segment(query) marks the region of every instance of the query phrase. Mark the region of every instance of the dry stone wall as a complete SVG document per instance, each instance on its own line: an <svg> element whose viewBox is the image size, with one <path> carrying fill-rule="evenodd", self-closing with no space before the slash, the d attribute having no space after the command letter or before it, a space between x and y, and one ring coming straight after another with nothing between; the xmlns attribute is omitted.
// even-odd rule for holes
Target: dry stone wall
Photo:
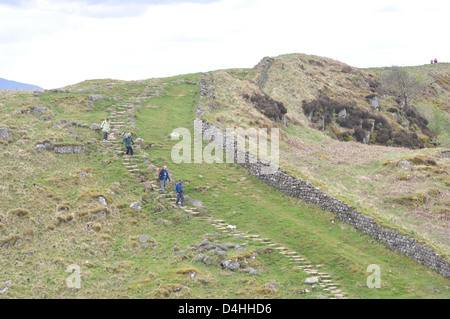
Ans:
<svg viewBox="0 0 450 319"><path fill-rule="evenodd" d="M278 168L271 167L270 163L259 161L253 154L237 149L237 142L232 139L228 139L219 128L211 124L204 120L201 120L201 125L197 124L195 130L202 134L203 138L210 141L220 147L235 160L244 154L246 161L239 164L247 169L250 173L269 185L290 196L302 199L311 204L314 204L337 215L340 220L355 227L355 228L368 235L387 245L391 250L398 251L413 259L420 264L437 271L445 277L450 279L450 262L444 259L441 255L437 254L430 248L422 244L416 239L402 234L398 231L387 228L378 224L372 217L365 215L360 211L338 199L328 195L319 188L314 186L308 181L294 177ZM206 81L200 81L202 96L214 96L214 93L209 91L211 87L201 86ZM198 110L197 115L201 115L204 110ZM269 174L266 172L274 172Z"/></svg>

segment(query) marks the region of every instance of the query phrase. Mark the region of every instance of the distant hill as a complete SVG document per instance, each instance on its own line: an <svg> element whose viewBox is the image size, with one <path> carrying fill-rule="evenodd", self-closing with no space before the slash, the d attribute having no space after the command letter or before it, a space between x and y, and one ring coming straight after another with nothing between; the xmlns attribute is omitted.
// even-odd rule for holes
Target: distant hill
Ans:
<svg viewBox="0 0 450 319"><path fill-rule="evenodd" d="M0 79L0 89L7 90L13 90L17 89L22 90L39 90L43 89L41 87L29 84L12 81L1 78Z"/></svg>

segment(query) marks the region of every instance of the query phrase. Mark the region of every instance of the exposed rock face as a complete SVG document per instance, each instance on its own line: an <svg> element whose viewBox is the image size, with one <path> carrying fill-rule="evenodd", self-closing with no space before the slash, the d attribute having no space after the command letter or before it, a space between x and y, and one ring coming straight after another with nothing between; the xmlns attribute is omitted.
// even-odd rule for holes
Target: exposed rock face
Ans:
<svg viewBox="0 0 450 319"><path fill-rule="evenodd" d="M0 128L0 140L2 139L9 138L10 135L9 134L8 128Z"/></svg>
<svg viewBox="0 0 450 319"><path fill-rule="evenodd" d="M379 110L380 106L379 104L378 97L376 96L369 96L371 97L367 97L368 102L370 103L371 107L377 110Z"/></svg>

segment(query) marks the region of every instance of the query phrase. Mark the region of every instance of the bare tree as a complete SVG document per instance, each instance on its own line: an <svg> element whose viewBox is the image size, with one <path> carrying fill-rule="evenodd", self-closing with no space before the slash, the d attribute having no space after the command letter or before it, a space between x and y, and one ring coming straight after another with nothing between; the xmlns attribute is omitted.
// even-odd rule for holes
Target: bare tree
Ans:
<svg viewBox="0 0 450 319"><path fill-rule="evenodd" d="M381 81L383 87L385 91L395 95L401 99L401 107L408 105L409 101L418 95L423 91L425 87L423 82L419 78L413 74L407 69L394 66L382 74Z"/></svg>

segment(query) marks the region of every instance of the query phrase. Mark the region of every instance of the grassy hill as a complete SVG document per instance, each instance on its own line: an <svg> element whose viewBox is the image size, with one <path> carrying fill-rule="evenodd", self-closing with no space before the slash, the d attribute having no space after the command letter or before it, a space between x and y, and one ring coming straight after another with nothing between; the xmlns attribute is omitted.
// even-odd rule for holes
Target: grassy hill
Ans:
<svg viewBox="0 0 450 319"><path fill-rule="evenodd" d="M422 239L446 256L450 256L449 215L449 161L437 153L444 152L449 148L429 148L415 149L394 146L391 139L387 145L380 145L375 141L365 144L352 140L346 141L336 138L346 129L336 123L337 113L331 114L332 121L322 130L323 126L311 121L302 107L303 101L309 103L325 92L332 102L331 106L340 105L357 110L355 114L361 111L368 112L374 117L383 117L386 121L385 125L412 134L421 135L424 140L428 140L416 125L410 125L410 130L398 123L392 115L391 108L400 109L392 95L385 93L381 95L378 82L385 69L359 70L326 58L302 55L287 55L274 58L266 58L253 69L220 71L211 75L210 81L214 87L214 108L203 115L208 121L220 127L267 128L278 127L281 131L281 166L293 175L309 180L330 194L358 208L383 224ZM444 114L444 125L449 125L447 109L449 91L446 82L450 73L447 64L410 68L417 74L425 74L430 68L439 83L435 82L413 101L422 114L437 112ZM281 121L274 121L263 114L248 97L257 96L266 93L269 99L282 103L287 110L285 126ZM375 94L378 96L379 110L372 109L367 97ZM411 170L399 169L397 163L404 160L411 161ZM370 139L377 135L376 130ZM359 121L360 128L364 121ZM430 91L436 92L432 97Z"/></svg>
<svg viewBox="0 0 450 319"><path fill-rule="evenodd" d="M284 195L256 179L237 164L176 164L171 161L171 150L178 141L169 138L174 129L184 127L192 132L200 94L199 87L200 73L175 77L140 81L92 80L68 87L61 91L45 92L41 95L23 91L0 92L0 127L8 128L9 137L0 140L0 190L2 195L0 209L0 292L0 298L288 298L310 299L324 296L332 298L449 298L448 280L398 253L387 250L383 245L336 220L333 214ZM303 157L286 157L287 143L283 147L283 164L293 172L327 184L331 193L338 193L336 183L345 185L353 183L350 176L333 183L331 170L327 172L328 180L317 173L323 165L340 159L329 156L318 142L330 149L338 142L307 126L298 125L286 127L283 138L302 138ZM204 210L187 203L187 210L174 207L173 194L162 195L158 192L155 167L166 165L176 178L184 179L186 194L202 203ZM394 174L395 168L377 163L417 154L409 150L377 147L393 153L385 153L376 160L342 165L345 170L355 170L354 177L372 170ZM233 97L236 93L237 79L246 78L253 70L228 70L214 73L217 102L222 96ZM132 132L134 137L144 139L135 145L136 158L124 158L120 144L122 132ZM115 132L109 143L101 142L101 132L90 129L93 123L100 123L105 117L112 117ZM54 145L81 145L86 148L80 154L61 154L35 147L46 143ZM381 266L382 289L367 289L367 267L372 264ZM66 281L70 264L80 266L81 289L67 288ZM234 271L220 265L223 260L237 261L242 265ZM321 280L314 289L303 280L318 275ZM231 243L224 256L217 255L217 245ZM359 153L369 152L369 146L350 142ZM233 114L223 108L208 114L217 117ZM346 198L356 203L361 193L347 191ZM142 210L134 210L129 207L134 202L141 202ZM228 230L226 225L236 225L236 231ZM246 122L248 113L235 123ZM368 188L375 188L374 184L364 180ZM248 273L251 266L258 274ZM200 258L200 252L209 259Z"/></svg>

